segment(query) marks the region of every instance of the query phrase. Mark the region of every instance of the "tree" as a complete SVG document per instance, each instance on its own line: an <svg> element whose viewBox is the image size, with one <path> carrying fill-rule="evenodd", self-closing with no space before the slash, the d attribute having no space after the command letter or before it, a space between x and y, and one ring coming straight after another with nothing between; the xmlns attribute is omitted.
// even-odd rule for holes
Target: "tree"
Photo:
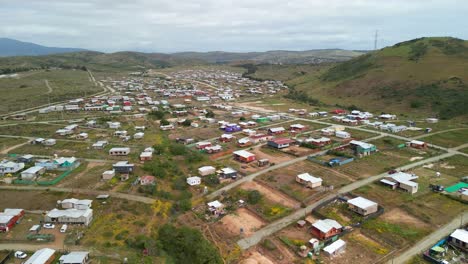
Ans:
<svg viewBox="0 0 468 264"><path fill-rule="evenodd" d="M190 126L192 122L191 120L187 119L183 121L185 122L182 123L183 126Z"/></svg>
<svg viewBox="0 0 468 264"><path fill-rule="evenodd" d="M169 125L171 123L169 121L165 119L161 119L160 121L160 125L165 126Z"/></svg>
<svg viewBox="0 0 468 264"><path fill-rule="evenodd" d="M205 115L207 118L214 118L215 116L214 112L210 110L209 109Z"/></svg>
<svg viewBox="0 0 468 264"><path fill-rule="evenodd" d="M246 119L246 118L242 116L242 117L239 118L239 121L245 121Z"/></svg>
<svg viewBox="0 0 468 264"><path fill-rule="evenodd" d="M260 192L256 190L249 191L247 201L251 204L257 204L262 198L262 196Z"/></svg>
<svg viewBox="0 0 468 264"><path fill-rule="evenodd" d="M222 259L217 249L207 240L203 236L199 230L190 228L185 226L178 228L170 224L164 224L159 230L158 235L158 239L164 251L173 258L175 263L211 264L219 264L223 263Z"/></svg>
<svg viewBox="0 0 468 264"><path fill-rule="evenodd" d="M150 117L152 117L157 120L159 120L164 119L165 115L165 112L161 111L153 111L149 113Z"/></svg>
<svg viewBox="0 0 468 264"><path fill-rule="evenodd" d="M187 151L186 147L184 145L178 144L172 144L169 146L169 150L172 155L176 155L176 156L180 155L184 155Z"/></svg>

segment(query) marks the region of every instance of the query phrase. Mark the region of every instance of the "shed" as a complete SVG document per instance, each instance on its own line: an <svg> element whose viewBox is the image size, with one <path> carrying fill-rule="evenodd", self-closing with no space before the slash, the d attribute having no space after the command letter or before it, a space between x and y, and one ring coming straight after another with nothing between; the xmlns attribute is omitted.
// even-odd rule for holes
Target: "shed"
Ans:
<svg viewBox="0 0 468 264"><path fill-rule="evenodd" d="M331 257L336 256L344 251L346 246L346 242L341 239L338 239L338 240L329 245L322 250L325 251L327 255Z"/></svg>
<svg viewBox="0 0 468 264"><path fill-rule="evenodd" d="M350 209L355 212L364 216L377 212L378 208L378 204L377 203L362 197L357 197L347 201L348 204Z"/></svg>

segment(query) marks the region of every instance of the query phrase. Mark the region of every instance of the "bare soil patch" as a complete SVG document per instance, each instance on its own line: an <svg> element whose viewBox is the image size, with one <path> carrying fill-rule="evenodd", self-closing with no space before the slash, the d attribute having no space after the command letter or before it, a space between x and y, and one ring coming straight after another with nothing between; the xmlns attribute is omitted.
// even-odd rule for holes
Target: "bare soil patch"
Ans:
<svg viewBox="0 0 468 264"><path fill-rule="evenodd" d="M292 199L288 196L279 191L254 181L250 181L252 182L247 182L241 185L241 188L245 190L257 190L268 199L274 202L282 205L288 207L295 208L299 208L300 204L300 203Z"/></svg>
<svg viewBox="0 0 468 264"><path fill-rule="evenodd" d="M253 252L249 253L248 257L240 262L240 264L274 264L274 262L273 262L265 256L256 251Z"/></svg>
<svg viewBox="0 0 468 264"><path fill-rule="evenodd" d="M426 227L430 226L426 223L415 217L411 215L399 208L393 208L393 209L387 212L382 215L382 219L386 220L393 223L401 223L415 226L420 227Z"/></svg>
<svg viewBox="0 0 468 264"><path fill-rule="evenodd" d="M243 234L248 237L254 233L258 229L264 226L266 222L256 216L247 209L243 208L239 208L241 209L236 210L235 214L231 214L226 216L222 218L221 223L225 231L235 235L240 235L241 227L243 230Z"/></svg>

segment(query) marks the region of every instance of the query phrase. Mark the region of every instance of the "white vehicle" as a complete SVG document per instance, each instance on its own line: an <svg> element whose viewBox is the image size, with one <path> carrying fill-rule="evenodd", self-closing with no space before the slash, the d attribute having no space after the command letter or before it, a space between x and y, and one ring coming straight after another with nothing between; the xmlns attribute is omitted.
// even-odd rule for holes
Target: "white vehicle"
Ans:
<svg viewBox="0 0 468 264"><path fill-rule="evenodd" d="M65 233L66 232L68 227L67 224L66 224L62 225L62 227L60 228L60 232L63 233Z"/></svg>
<svg viewBox="0 0 468 264"><path fill-rule="evenodd" d="M44 228L49 229L54 229L55 227L55 225L50 223L47 223L43 225Z"/></svg>
<svg viewBox="0 0 468 264"><path fill-rule="evenodd" d="M21 259L25 259L27 256L27 254L21 251L16 251L14 254L15 258Z"/></svg>

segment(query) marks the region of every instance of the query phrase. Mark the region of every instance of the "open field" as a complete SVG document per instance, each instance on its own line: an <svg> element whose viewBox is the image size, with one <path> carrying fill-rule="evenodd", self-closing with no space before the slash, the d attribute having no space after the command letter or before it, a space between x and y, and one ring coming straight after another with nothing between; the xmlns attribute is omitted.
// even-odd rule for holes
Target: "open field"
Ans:
<svg viewBox="0 0 468 264"><path fill-rule="evenodd" d="M47 104L50 98L50 103L80 97L101 91L102 89L95 86L90 80L87 72L79 70L53 70L49 71L39 71L24 73L20 73L17 78L4 78L0 79L0 90L4 96L2 105L0 107L0 114L5 114L8 112L20 110L31 107ZM45 80L48 81L51 91L46 84Z"/></svg>
<svg viewBox="0 0 468 264"><path fill-rule="evenodd" d="M247 209L243 208L238 208L235 212L224 217L220 220L220 224L225 231L233 235L237 236L241 235L240 229L244 230L243 231L242 235L247 237L251 235L252 233L265 225L264 221L253 214Z"/></svg>
<svg viewBox="0 0 468 264"><path fill-rule="evenodd" d="M464 144L468 142L468 129L462 129L460 130L455 130L437 134L431 136L425 137L420 140L422 140L429 143L438 145L450 148L456 147L460 145Z"/></svg>

